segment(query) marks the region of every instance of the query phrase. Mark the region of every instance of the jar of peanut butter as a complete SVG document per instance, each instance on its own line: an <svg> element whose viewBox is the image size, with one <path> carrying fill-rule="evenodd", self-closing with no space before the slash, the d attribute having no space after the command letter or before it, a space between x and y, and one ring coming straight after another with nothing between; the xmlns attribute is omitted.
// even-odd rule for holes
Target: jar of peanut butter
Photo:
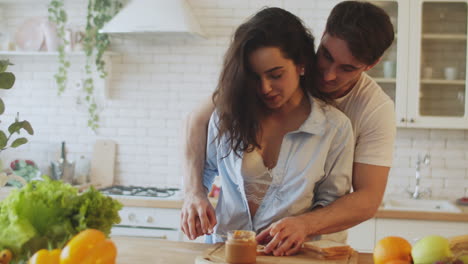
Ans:
<svg viewBox="0 0 468 264"><path fill-rule="evenodd" d="M225 248L226 262L232 264L251 264L256 263L256 253L257 243L255 238L256 236L255 232L251 231L241 230L234 230L228 232L228 236Z"/></svg>

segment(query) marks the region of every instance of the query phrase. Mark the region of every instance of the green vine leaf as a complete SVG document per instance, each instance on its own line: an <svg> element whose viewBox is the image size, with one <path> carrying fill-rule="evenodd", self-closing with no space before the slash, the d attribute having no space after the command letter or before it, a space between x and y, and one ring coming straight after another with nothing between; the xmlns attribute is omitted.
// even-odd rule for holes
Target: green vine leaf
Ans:
<svg viewBox="0 0 468 264"><path fill-rule="evenodd" d="M0 115L2 115L3 114L5 110L5 106L3 101L0 97Z"/></svg>
<svg viewBox="0 0 468 264"><path fill-rule="evenodd" d="M48 10L49 14L49 20L57 25L57 34L63 42L58 48L59 67L58 72L53 76L57 84L58 91L58 95L60 95L65 91L67 83L67 71L70 66L70 62L66 58L65 50L64 45L69 43L65 38L65 28L67 21L67 14L64 8L64 0L52 0L49 4Z"/></svg>
<svg viewBox="0 0 468 264"><path fill-rule="evenodd" d="M34 135L34 131L31 125L28 121L23 121L23 123L22 128L27 131L28 134L30 135Z"/></svg>
<svg viewBox="0 0 468 264"><path fill-rule="evenodd" d="M22 137L23 138L18 138L13 141L11 145L12 148L16 148L22 145L27 143L29 141L26 138Z"/></svg>
<svg viewBox="0 0 468 264"><path fill-rule="evenodd" d="M15 82L15 76L13 73L9 72L1 72L0 75L0 88L3 89L8 89L12 88Z"/></svg>
<svg viewBox="0 0 468 264"><path fill-rule="evenodd" d="M13 65L13 64L8 61L10 60L0 60L0 73L3 72L5 72L8 67L8 66Z"/></svg>
<svg viewBox="0 0 468 264"><path fill-rule="evenodd" d="M19 134L20 129L23 128L23 122L21 121L15 121L15 122L11 124L8 128L9 133L12 134L17 133Z"/></svg>
<svg viewBox="0 0 468 264"><path fill-rule="evenodd" d="M88 108L88 125L95 133L98 126L99 117L98 114L98 108L96 104L94 90L93 72L91 67L92 61L92 57L95 56L94 62L100 78L105 78L107 74L103 57L105 51L110 44L110 39L108 35L99 33L99 31L105 24L111 20L114 16L123 6L122 0L88 0L85 31L83 39L83 46L84 52L87 57L85 67L85 81L83 86L83 90L85 94L85 98ZM57 24L57 32L63 43L67 43L65 36L65 27L68 16L64 8L64 0L51 0L48 7L49 16L49 20ZM58 87L58 95L62 94L66 88L67 78L67 73L70 63L66 58L64 50L64 45L60 45L58 50L59 52L59 67L57 72L54 77Z"/></svg>
<svg viewBox="0 0 468 264"><path fill-rule="evenodd" d="M94 82L92 76L93 73L91 69L92 56L96 55L94 62L100 78L105 78L107 75L103 58L104 53L110 44L109 36L106 34L99 33L99 31L106 23L110 21L115 14L122 8L123 4L120 0L88 0L88 6L87 19L85 35L83 39L83 45L85 53L87 57L85 68L85 73L87 76L83 86L83 91L86 93L85 100L88 105L88 125L94 132L99 127L98 122L99 122L98 107L94 98Z"/></svg>
<svg viewBox="0 0 468 264"><path fill-rule="evenodd" d="M0 130L0 150L4 149L6 147L8 139L6 135L3 131Z"/></svg>

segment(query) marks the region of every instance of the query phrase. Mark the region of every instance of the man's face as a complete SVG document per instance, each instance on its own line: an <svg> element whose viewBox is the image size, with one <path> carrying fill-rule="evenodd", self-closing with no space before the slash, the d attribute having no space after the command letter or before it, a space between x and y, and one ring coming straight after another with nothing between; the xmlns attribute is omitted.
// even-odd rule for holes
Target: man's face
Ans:
<svg viewBox="0 0 468 264"><path fill-rule="evenodd" d="M357 60L352 54L348 47L347 43L343 40L325 33L322 38L317 54L318 77L318 86L321 91L330 94L334 98L338 98L344 96L353 87L360 77L363 72L368 70L375 65L367 65Z"/></svg>

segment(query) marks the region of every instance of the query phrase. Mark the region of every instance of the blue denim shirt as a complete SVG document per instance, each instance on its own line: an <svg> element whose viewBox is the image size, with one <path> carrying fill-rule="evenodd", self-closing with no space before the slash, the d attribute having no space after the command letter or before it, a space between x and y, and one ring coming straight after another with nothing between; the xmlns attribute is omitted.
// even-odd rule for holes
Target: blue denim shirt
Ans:
<svg viewBox="0 0 468 264"><path fill-rule="evenodd" d="M219 120L217 113L213 113L209 123L207 143L207 154L204 172L203 184L209 191L215 177L219 175L221 179L221 191L216 209L217 224L211 237L207 237L206 242L223 242L225 236L229 230L252 230L258 232L267 227L272 223L285 217L299 215L307 212L319 205L326 206L341 196L350 192L351 183L354 143L353 131L349 120L342 112L309 96L311 104L311 113L298 130L286 134L283 139L276 167L272 169L273 180L260 206L252 220L244 190L243 177L241 173L242 161L234 152L230 151L225 136L219 140L215 139L218 133L217 124Z"/></svg>

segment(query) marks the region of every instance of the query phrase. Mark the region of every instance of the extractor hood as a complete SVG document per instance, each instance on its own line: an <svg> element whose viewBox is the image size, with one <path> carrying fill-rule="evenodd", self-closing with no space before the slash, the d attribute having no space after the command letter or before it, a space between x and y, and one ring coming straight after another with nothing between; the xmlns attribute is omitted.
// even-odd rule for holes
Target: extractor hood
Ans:
<svg viewBox="0 0 468 264"><path fill-rule="evenodd" d="M179 33L195 35L204 37L204 34L190 7L185 0L131 0L116 16L99 31L103 33L117 33L121 34L130 33Z"/></svg>

